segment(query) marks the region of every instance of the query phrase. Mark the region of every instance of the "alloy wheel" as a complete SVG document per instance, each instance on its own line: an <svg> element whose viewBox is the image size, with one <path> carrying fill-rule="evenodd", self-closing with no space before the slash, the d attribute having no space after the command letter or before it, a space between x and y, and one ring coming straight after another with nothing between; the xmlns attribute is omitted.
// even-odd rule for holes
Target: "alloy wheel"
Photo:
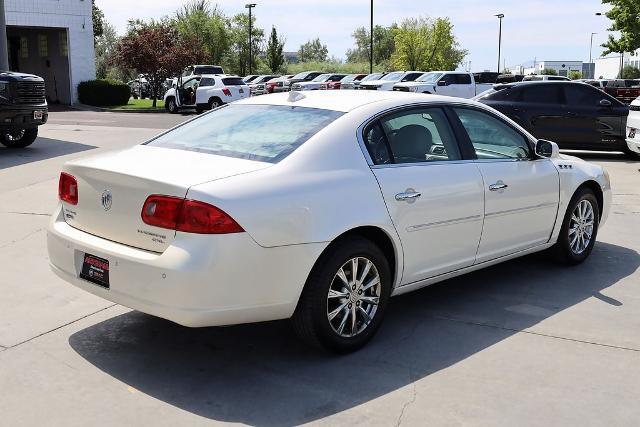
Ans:
<svg viewBox="0 0 640 427"><path fill-rule="evenodd" d="M595 218L593 206L589 200L583 199L576 206L571 217L568 236L570 249L574 254L579 255L583 253L588 247L592 238L594 230Z"/></svg>

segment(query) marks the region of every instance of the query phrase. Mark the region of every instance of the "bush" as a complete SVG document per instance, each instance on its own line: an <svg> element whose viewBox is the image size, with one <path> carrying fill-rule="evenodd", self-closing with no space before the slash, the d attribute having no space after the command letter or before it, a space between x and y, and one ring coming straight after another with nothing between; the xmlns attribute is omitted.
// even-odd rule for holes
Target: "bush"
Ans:
<svg viewBox="0 0 640 427"><path fill-rule="evenodd" d="M640 78L640 69L629 65L628 65L623 68L623 69L620 75L620 78L625 79L636 79Z"/></svg>
<svg viewBox="0 0 640 427"><path fill-rule="evenodd" d="M81 103L94 106L126 105L129 101L131 95L129 86L123 82L112 80L99 80L82 81L78 86L78 98Z"/></svg>

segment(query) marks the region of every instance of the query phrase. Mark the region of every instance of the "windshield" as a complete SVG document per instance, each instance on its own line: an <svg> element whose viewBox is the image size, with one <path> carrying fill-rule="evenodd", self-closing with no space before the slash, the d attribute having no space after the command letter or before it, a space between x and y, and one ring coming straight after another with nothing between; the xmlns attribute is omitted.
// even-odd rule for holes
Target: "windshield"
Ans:
<svg viewBox="0 0 640 427"><path fill-rule="evenodd" d="M292 77L292 79L301 80L305 78L311 72L301 72Z"/></svg>
<svg viewBox="0 0 640 427"><path fill-rule="evenodd" d="M352 82L358 75L348 75L344 77L339 81L342 83Z"/></svg>
<svg viewBox="0 0 640 427"><path fill-rule="evenodd" d="M381 78L381 80L390 81L398 81L406 74L403 72L392 72Z"/></svg>
<svg viewBox="0 0 640 427"><path fill-rule="evenodd" d="M323 82L327 80L330 76L330 74L322 74L316 77L311 81L315 82Z"/></svg>
<svg viewBox="0 0 640 427"><path fill-rule="evenodd" d="M418 82L423 82L434 83L444 74L442 73L428 72L417 79L415 80Z"/></svg>
<svg viewBox="0 0 640 427"><path fill-rule="evenodd" d="M343 114L336 111L312 108L268 105L229 105L204 115L172 130L147 143L152 146L201 152L262 162L276 163L285 158L315 134L327 126Z"/></svg>
<svg viewBox="0 0 640 427"><path fill-rule="evenodd" d="M374 73L372 74L371 74L362 79L361 81L365 81L378 80L382 78L383 74L384 73Z"/></svg>

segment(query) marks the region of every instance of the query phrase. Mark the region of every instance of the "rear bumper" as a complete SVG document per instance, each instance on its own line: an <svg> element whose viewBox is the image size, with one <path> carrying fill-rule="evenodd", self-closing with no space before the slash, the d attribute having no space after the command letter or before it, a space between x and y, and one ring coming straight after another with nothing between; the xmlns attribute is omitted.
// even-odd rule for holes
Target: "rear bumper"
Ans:
<svg viewBox="0 0 640 427"><path fill-rule="evenodd" d="M179 233L170 247L161 254L133 248L92 235L71 227L65 222L58 208L47 232L47 242L51 269L62 279L88 292L113 302L190 327L215 326L283 319L292 315L305 282L313 264L325 246L324 243L273 248L264 248L256 244L247 233L210 236ZM106 289L79 277L85 252L109 260L110 289Z"/></svg>
<svg viewBox="0 0 640 427"><path fill-rule="evenodd" d="M638 127L634 126L628 126L626 129L626 136L627 134L626 142L628 149L636 153L640 154L640 123L637 122ZM634 138L630 138L628 137L632 129L636 129L636 134ZM636 123L632 124L636 125Z"/></svg>

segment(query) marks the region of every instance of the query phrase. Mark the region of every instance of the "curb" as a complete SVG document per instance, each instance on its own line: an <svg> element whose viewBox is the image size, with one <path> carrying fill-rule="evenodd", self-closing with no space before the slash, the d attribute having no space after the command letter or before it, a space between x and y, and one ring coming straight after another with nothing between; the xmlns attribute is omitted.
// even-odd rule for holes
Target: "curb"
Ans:
<svg viewBox="0 0 640 427"><path fill-rule="evenodd" d="M114 109L92 106L84 104L74 104L72 107L78 110L85 111L103 112L124 113L150 113L154 114L161 113L166 114L167 112L164 108L148 109Z"/></svg>

